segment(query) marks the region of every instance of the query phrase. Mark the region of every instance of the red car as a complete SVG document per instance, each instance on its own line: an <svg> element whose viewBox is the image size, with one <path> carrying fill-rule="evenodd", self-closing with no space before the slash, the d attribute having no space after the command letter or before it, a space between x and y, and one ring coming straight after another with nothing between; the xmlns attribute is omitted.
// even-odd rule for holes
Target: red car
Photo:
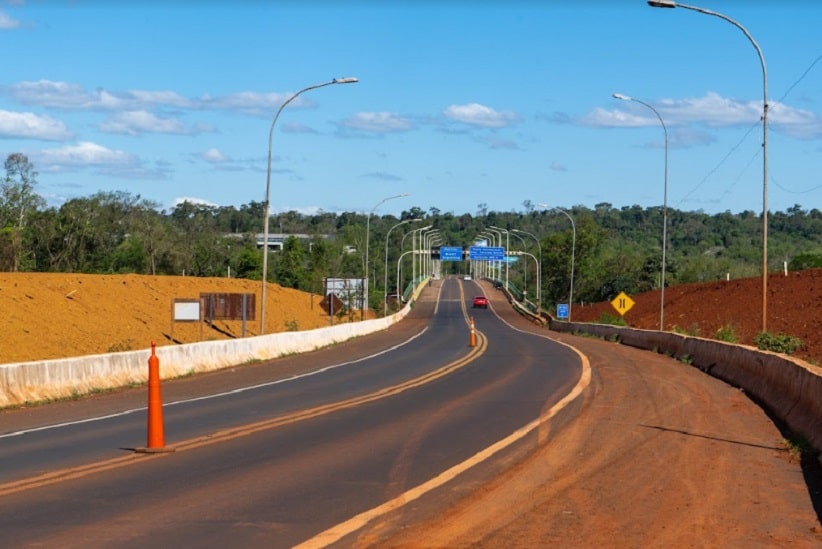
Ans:
<svg viewBox="0 0 822 549"><path fill-rule="evenodd" d="M487 309L488 307L488 301L486 297L484 296L476 296L473 300L473 308L482 308Z"/></svg>

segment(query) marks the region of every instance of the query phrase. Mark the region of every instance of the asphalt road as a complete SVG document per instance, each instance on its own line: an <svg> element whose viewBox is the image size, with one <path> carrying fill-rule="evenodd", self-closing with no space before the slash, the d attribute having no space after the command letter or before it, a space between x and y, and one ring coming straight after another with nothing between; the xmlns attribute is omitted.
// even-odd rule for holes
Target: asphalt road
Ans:
<svg viewBox="0 0 822 549"><path fill-rule="evenodd" d="M487 450L536 421L574 389L583 374L580 359L570 348L541 336L512 328L490 310L470 310L476 283L450 279L427 289L409 318L395 328L325 350L163 385L166 444L171 452L145 455L130 451L146 442L145 392L133 390L81 400L0 414L0 543L5 546L134 546L151 545L290 547L305 541L318 546L356 532L384 512L402 510L422 494L442 494L443 501L459 493L461 483L475 484L517 452L516 440L491 452ZM467 315L474 317L478 345L470 348ZM522 437L539 435L524 431Z"/></svg>

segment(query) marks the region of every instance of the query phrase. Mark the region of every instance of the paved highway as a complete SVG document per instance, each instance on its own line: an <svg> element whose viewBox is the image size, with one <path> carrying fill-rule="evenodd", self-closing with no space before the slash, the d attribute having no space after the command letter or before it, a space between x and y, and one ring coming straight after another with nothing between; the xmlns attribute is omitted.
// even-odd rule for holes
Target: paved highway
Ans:
<svg viewBox="0 0 822 549"><path fill-rule="evenodd" d="M515 329L490 310L470 310L477 283L450 278L427 289L409 318L390 330L317 352L163 384L166 443L175 452L147 455L130 451L146 442L145 394L137 390L0 414L0 544L19 546L157 545L290 547L295 545L320 546L348 536L362 536L388 511L412 513L416 497L452 499L466 486L481 482L481 473L504 466L517 456L519 440L541 436L536 426L584 379L583 363L572 349L547 338ZM473 316L478 334L476 347L469 346L468 315Z"/></svg>

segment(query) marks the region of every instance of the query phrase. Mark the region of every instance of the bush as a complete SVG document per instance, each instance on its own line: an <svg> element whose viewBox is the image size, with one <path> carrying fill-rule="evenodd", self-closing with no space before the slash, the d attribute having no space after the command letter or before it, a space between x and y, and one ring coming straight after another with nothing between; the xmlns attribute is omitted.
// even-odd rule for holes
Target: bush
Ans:
<svg viewBox="0 0 822 549"><path fill-rule="evenodd" d="M597 323L612 325L621 326L627 326L627 324L623 317L619 317L606 313L602 313Z"/></svg>
<svg viewBox="0 0 822 549"><path fill-rule="evenodd" d="M767 332L761 332L754 338L754 342L759 349L791 355L794 351L804 348L804 345L800 338L784 334L774 334Z"/></svg>
<svg viewBox="0 0 822 549"><path fill-rule="evenodd" d="M700 337L700 329L698 324L694 323L688 328L683 328L676 325L672 327L673 332L678 334L691 336L696 337Z"/></svg>
<svg viewBox="0 0 822 549"><path fill-rule="evenodd" d="M789 264L789 269L792 271L796 271L815 268L822 268L822 254L817 254L805 253L797 256L792 259Z"/></svg>
<svg viewBox="0 0 822 549"><path fill-rule="evenodd" d="M715 339L721 341L731 343L735 343L739 341L731 325L725 325L717 330L715 334Z"/></svg>

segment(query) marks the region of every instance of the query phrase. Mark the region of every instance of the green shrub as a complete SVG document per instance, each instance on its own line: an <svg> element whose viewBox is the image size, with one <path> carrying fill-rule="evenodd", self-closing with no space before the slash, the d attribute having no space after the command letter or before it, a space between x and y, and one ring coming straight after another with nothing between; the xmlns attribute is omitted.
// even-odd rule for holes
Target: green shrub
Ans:
<svg viewBox="0 0 822 549"><path fill-rule="evenodd" d="M735 343L739 341L731 325L725 325L717 330L715 334L715 339L721 341L731 343Z"/></svg>
<svg viewBox="0 0 822 549"><path fill-rule="evenodd" d="M815 268L822 268L822 254L805 253L797 256L792 259L789 264L789 269L792 271L796 271Z"/></svg>
<svg viewBox="0 0 822 549"><path fill-rule="evenodd" d="M676 325L673 326L672 329L674 332L679 334L693 336L697 337L700 336L700 329L698 324L694 323L688 328L682 328Z"/></svg>
<svg viewBox="0 0 822 549"><path fill-rule="evenodd" d="M292 332L295 331L299 331L299 326L297 321L295 320L289 320L285 322L285 327L286 331Z"/></svg>
<svg viewBox="0 0 822 549"><path fill-rule="evenodd" d="M626 322L622 316L618 317L607 313L602 313L598 322L598 323L611 325L622 326L627 326Z"/></svg>
<svg viewBox="0 0 822 549"><path fill-rule="evenodd" d="M804 345L800 338L784 334L773 334L769 332L761 332L754 338L754 342L759 349L791 355L794 351L804 348Z"/></svg>

